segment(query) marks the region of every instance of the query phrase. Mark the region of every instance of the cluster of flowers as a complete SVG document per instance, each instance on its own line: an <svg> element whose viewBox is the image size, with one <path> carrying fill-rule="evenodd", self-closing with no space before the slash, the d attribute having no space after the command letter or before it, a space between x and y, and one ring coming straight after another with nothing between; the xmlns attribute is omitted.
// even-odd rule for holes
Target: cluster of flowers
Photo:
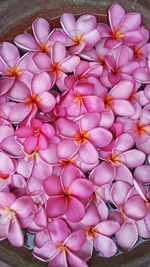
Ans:
<svg viewBox="0 0 150 267"><path fill-rule="evenodd" d="M0 198L0 239L8 239L11 244L17 247L22 246L24 242L23 229L35 235L35 246L33 250L33 255L41 260L49 262L49 267L87 267L86 261L92 257L93 247L101 256L110 257L116 254L119 247L127 250L133 247L139 237L150 238L150 195L149 191L150 177L150 168L148 164L150 151L150 54L149 31L141 23L141 17L139 13L131 12L126 14L123 8L115 3L108 11L109 25L97 22L95 16L88 14L82 15L76 20L72 14L63 14L60 19L62 28L57 28L51 31L48 21L42 18L36 19L32 25L33 35L28 33L17 35L14 40L15 45L6 41L0 45ZM21 56L17 47L28 52Z"/></svg>

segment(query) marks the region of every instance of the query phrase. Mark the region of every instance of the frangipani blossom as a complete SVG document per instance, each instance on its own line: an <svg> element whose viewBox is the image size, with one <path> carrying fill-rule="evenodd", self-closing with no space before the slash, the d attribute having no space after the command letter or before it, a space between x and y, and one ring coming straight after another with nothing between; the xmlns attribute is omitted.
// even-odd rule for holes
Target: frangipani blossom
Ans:
<svg viewBox="0 0 150 267"><path fill-rule="evenodd" d="M67 119L61 118L56 121L56 126L60 135L65 138L68 139L72 140L77 144L79 149L78 150L79 155L83 161L84 162L88 164L92 164L97 163L98 159L98 153L96 148L101 147L103 147L107 142L107 145L111 142L112 138L112 136L110 132L104 128L100 127L99 128L100 119L100 115L97 113L86 113L78 122L78 123Z"/></svg>
<svg viewBox="0 0 150 267"><path fill-rule="evenodd" d="M133 46L140 42L143 38L141 34L140 33L139 28L141 25L141 16L139 13L135 12L130 12L125 14L125 11L122 6L116 3L109 8L108 13L110 28L106 25L106 26L103 24L99 24L98 28L101 36L101 32L103 37L108 37L107 45L106 46L110 48L112 48L119 45L123 43L124 44L129 46Z"/></svg>
<svg viewBox="0 0 150 267"><path fill-rule="evenodd" d="M18 247L23 245L24 240L23 239L23 235L21 227L21 225L26 224L25 229L29 223L32 219L34 215L34 206L33 202L31 198L27 196L24 196L17 198L12 193L6 192L0 192L0 200L1 198L0 209L0 238L2 240L8 238L9 242L13 245Z"/></svg>
<svg viewBox="0 0 150 267"><path fill-rule="evenodd" d="M11 181L11 176L14 172L15 170L15 166L13 160L6 154L0 151L0 191L1 191L7 186L8 186Z"/></svg>
<svg viewBox="0 0 150 267"><path fill-rule="evenodd" d="M83 259L78 257L78 250L79 252L86 239L86 237L83 231L84 230L78 230L71 233L65 221L61 219L58 219L48 224L47 230L47 234L46 236L46 232L39 232L36 236L35 240L36 246L33 251L33 252L36 257L49 262L48 266L53 267L57 264L62 267L75 266L87 267L87 264L82 260ZM41 236L43 237L41 240Z"/></svg>
<svg viewBox="0 0 150 267"><path fill-rule="evenodd" d="M67 54L67 51L64 45L60 42L55 42L52 47L51 49L50 58L48 55L41 53L40 52L35 54L32 59L37 68L41 71L45 72L45 71L49 72L52 78L52 84L53 86L55 82L59 85L59 80L64 79L65 75L66 77L65 73L68 73L73 71L76 65L80 62L80 58L77 56L72 56Z"/></svg>
<svg viewBox="0 0 150 267"><path fill-rule="evenodd" d="M78 18L77 22L73 14L65 13L61 16L60 21L62 27L66 33L70 38L71 42L71 46L69 50L70 54L77 54L81 53L84 49L89 50L94 47L97 42L99 41L100 37L99 33L97 29L97 24L96 17L92 15L88 14L83 15Z"/></svg>
<svg viewBox="0 0 150 267"><path fill-rule="evenodd" d="M60 216L64 215L68 218L67 219L73 222L77 222L81 220L84 216L85 212L83 201L88 200L92 194L93 192L93 186L91 182L83 178L77 177L76 173L71 173L70 170L65 170L61 176L60 177L60 178L53 176L49 177L43 181L43 186L46 193L49 197L47 202L46 211L49 218L56 218ZM75 211L78 210L78 212Z"/></svg>
<svg viewBox="0 0 150 267"><path fill-rule="evenodd" d="M28 115L30 117L35 116L38 108L42 111L44 112L48 112L52 110L54 108L55 104L55 99L53 95L48 91L51 87L52 85L50 76L45 72L41 73L39 73L35 75L34 76L31 83L31 89L24 83L20 81L16 81L15 85L8 95L9 98L14 101L12 106L12 102L6 103L1 107L5 114L7 111L8 120L9 120L13 123L17 123L22 121L27 118Z"/></svg>
<svg viewBox="0 0 150 267"><path fill-rule="evenodd" d="M0 47L0 73L2 76L0 80L0 96L5 94L11 89L15 86L15 82L18 80L27 81L31 75L31 73L27 70L26 65L26 63L28 59L28 55L26 53L24 56L20 57L19 51L16 46L8 42L3 42Z"/></svg>
<svg viewBox="0 0 150 267"><path fill-rule="evenodd" d="M40 120L34 118L34 119L31 120L30 127L28 126L19 127L15 132L15 134L17 137L25 139L23 142L23 145L26 152L30 154L31 153L35 150L43 150L47 149L48 145L48 141L53 137L55 132L53 127L47 123L42 124Z"/></svg>
<svg viewBox="0 0 150 267"><path fill-rule="evenodd" d="M150 60L150 53L148 53L148 60L147 64L148 62L147 66L137 68L133 73L133 76L136 81L140 83L147 84L149 84L150 82L150 62L149 64Z"/></svg>
<svg viewBox="0 0 150 267"><path fill-rule="evenodd" d="M41 52L49 54L51 49L52 44L56 41L60 41L65 44L67 41L67 36L63 31L62 29L54 29L52 32L48 21L46 19L42 18L38 18L32 23L32 27L33 35L26 33L17 35L14 39L15 44L20 48L24 50L29 51Z"/></svg>

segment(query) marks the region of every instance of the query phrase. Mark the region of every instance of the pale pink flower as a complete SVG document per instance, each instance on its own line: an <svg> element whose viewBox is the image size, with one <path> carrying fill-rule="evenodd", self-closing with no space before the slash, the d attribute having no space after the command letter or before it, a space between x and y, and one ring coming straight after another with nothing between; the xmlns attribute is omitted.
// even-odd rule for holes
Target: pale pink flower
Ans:
<svg viewBox="0 0 150 267"><path fill-rule="evenodd" d="M97 42L99 41L100 37L99 33L97 29L97 24L96 17L92 15L88 14L83 15L78 18L76 22L74 15L67 13L65 13L61 16L60 21L62 27L66 33L70 38L71 42L71 46L69 50L70 54L77 54L81 53L84 49L89 50L94 47Z"/></svg>

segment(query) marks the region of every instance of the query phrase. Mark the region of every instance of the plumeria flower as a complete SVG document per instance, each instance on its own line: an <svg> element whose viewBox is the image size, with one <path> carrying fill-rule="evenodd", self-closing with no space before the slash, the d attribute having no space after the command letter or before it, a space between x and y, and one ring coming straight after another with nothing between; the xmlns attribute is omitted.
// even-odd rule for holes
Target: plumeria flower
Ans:
<svg viewBox="0 0 150 267"><path fill-rule="evenodd" d="M103 37L108 37L107 46L107 47L112 48L119 45L123 43L124 44L129 46L133 46L142 41L143 37L140 33L139 28L141 25L141 16L139 13L135 12L130 12L126 14L122 6L118 4L115 3L110 7L108 11L108 15L110 26L110 27L106 25L102 24L99 24L98 28L101 36L101 33Z"/></svg>
<svg viewBox="0 0 150 267"><path fill-rule="evenodd" d="M20 138L22 138L24 139L23 144L25 151L25 152L29 153L29 154L35 150L43 150L47 149L48 145L48 141L53 137L55 132L53 127L49 124L47 123L43 123L39 120L34 118L34 119L31 120L30 127L28 126L24 126L20 127L15 131L15 135Z"/></svg>
<svg viewBox="0 0 150 267"><path fill-rule="evenodd" d="M101 221L100 222L100 217L97 209L95 205L90 205L86 210L85 216L84 217L80 223L81 228L84 229L85 232L87 236L87 241L85 242L89 245L86 247L90 246L92 251L93 246L99 253L106 257L111 257L116 254L117 250L117 247L115 243L111 238L120 228L120 224L117 222L109 220Z"/></svg>
<svg viewBox="0 0 150 267"><path fill-rule="evenodd" d="M79 157L80 155L82 161L88 164L93 164L97 163L98 159L98 154L97 149L98 147L102 147L106 144L108 145L111 141L112 140L112 136L110 132L104 128L100 127L99 128L100 119L100 115L97 113L86 113L78 122L74 122L70 120L62 118L58 119L56 123L56 126L60 135L66 139L70 139L70 148L73 144L72 145L72 141L77 144L79 149L78 148Z"/></svg>
<svg viewBox="0 0 150 267"><path fill-rule="evenodd" d="M68 55L67 51L64 45L65 44L63 44L59 42L55 42L52 47L51 49L50 58L48 55L41 53L36 53L33 57L32 59L34 63L39 70L44 72L46 71L50 73L52 80L52 85L54 85L55 81L58 86L58 88L60 84L60 89L62 89L64 88L61 88L62 84L61 82L65 77L67 75L65 74L73 71L76 65L80 62L80 58L78 56L74 56Z"/></svg>
<svg viewBox="0 0 150 267"><path fill-rule="evenodd" d="M12 102L6 103L0 108L5 112L3 113L7 113L8 119L9 120L13 123L17 123L22 121L27 118L28 115L31 118L35 115L38 109L38 108L44 112L48 112L52 110L54 108L55 104L55 100L54 96L48 91L50 90L52 85L50 76L45 72L41 73L39 73L35 75L34 76L31 83L31 89L24 83L20 81L17 81L15 85L8 95L9 98L15 102Z"/></svg>
<svg viewBox="0 0 150 267"><path fill-rule="evenodd" d="M67 219L73 222L77 222L81 220L84 216L85 212L83 201L87 200L92 195L93 191L93 186L91 182L90 181L83 178L77 177L77 173L75 171L71 173L67 168L59 178L55 176L48 177L48 178L44 180L43 185L44 189L46 193L49 197L47 202L46 211L49 218L56 218L60 216L64 215L68 218ZM78 210L78 212L75 211Z"/></svg>
<svg viewBox="0 0 150 267"><path fill-rule="evenodd" d="M27 70L26 63L28 59L28 55L26 53L24 56L20 57L19 51L16 46L8 42L3 42L0 47L0 73L2 76L0 80L0 96L5 94L11 89L15 86L15 82L18 80L21 80L26 82L31 77L31 73Z"/></svg>
<svg viewBox="0 0 150 267"><path fill-rule="evenodd" d="M103 101L97 96L94 95L94 87L92 84L83 82L81 83L82 82L78 83L77 83L74 89L75 90L70 90L61 95L60 100L60 104L61 106L66 108L67 115L70 116L77 117L87 112L97 112L101 113L103 111L104 107Z"/></svg>
<svg viewBox="0 0 150 267"><path fill-rule="evenodd" d="M148 60L147 64L148 62L147 66L141 67L138 68L134 70L133 75L134 78L137 82L145 84L149 84L150 82L150 53L148 53Z"/></svg>
<svg viewBox="0 0 150 267"><path fill-rule="evenodd" d="M33 35L26 33L17 35L14 39L15 44L20 48L27 51L41 52L49 54L51 49L52 44L56 41L60 41L65 44L66 44L67 40L68 39L66 34L64 33L62 29L54 29L52 32L48 21L46 19L42 18L38 18L32 23L32 27Z"/></svg>
<svg viewBox="0 0 150 267"><path fill-rule="evenodd" d="M129 80L133 81L132 74L139 66L139 64L137 61L133 61L133 50L130 48L124 45L122 45L118 47L112 50L112 51L110 54L105 56L105 63L107 67L103 73L101 78L100 78L102 83L107 86L108 86L108 82L109 80L110 84L115 85L119 83L122 79L125 80Z"/></svg>
<svg viewBox="0 0 150 267"><path fill-rule="evenodd" d="M89 50L94 47L97 42L99 41L100 37L99 33L97 29L97 24L96 17L92 15L88 14L83 15L79 17L77 21L76 20L73 14L65 13L61 16L60 21L62 27L71 40L71 46L69 50L70 54L77 54L81 53L84 49Z"/></svg>
<svg viewBox="0 0 150 267"><path fill-rule="evenodd" d="M87 267L87 264L81 259L83 258L78 257L78 250L79 252L86 239L86 237L82 229L78 230L77 230L71 233L65 221L61 219L58 219L48 224L47 235L43 232L37 234L35 240L36 246L33 251L33 252L36 257L49 262L48 266L53 267L59 264L59 266L65 267L72 266L76 266ZM43 236L43 240L41 240L41 236Z"/></svg>
<svg viewBox="0 0 150 267"><path fill-rule="evenodd" d="M126 181L130 184L133 184L132 177L132 175L129 169L130 168L134 168L144 163L145 159L145 154L141 151L137 149L132 149L134 142L133 137L128 133L123 133L109 146L104 150L104 149L99 152L100 158L106 161L106 163L101 163L101 164L96 171L93 178L97 180L99 175L99 170L104 170L108 172L109 174L108 178L109 177L108 181L112 181L113 179ZM136 157L134 157L134 156L136 152Z"/></svg>
<svg viewBox="0 0 150 267"><path fill-rule="evenodd" d="M8 238L9 242L13 245L18 247L23 245L24 240L22 231L22 227L26 228L29 223L33 218L34 214L34 204L32 200L29 196L24 196L16 198L14 194L7 192L0 192L1 203L0 204L0 239L2 240Z"/></svg>

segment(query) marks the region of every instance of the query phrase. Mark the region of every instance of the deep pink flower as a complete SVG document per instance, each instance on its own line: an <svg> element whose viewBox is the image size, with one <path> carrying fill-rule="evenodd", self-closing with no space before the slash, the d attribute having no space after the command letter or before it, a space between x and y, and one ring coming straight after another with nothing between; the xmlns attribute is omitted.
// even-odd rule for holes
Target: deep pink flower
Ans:
<svg viewBox="0 0 150 267"><path fill-rule="evenodd" d="M77 177L77 175L74 171L74 173L69 170L65 170L61 176L60 178L53 176L49 177L43 181L43 186L46 193L49 197L47 204L46 211L49 218L56 218L60 216L64 215L68 218L67 219L73 222L77 222L81 220L84 216L85 212L83 201L88 200L92 194L93 192L93 186L91 182L83 178ZM78 210L78 212L75 211Z"/></svg>
<svg viewBox="0 0 150 267"><path fill-rule="evenodd" d="M47 123L43 123L39 120L34 118L34 119L31 120L30 127L28 126L24 126L20 127L15 131L15 135L20 138L22 138L24 139L23 144L25 151L26 152L30 154L31 153L36 150L43 150L47 149L49 140L53 137L55 132L53 127L49 124Z"/></svg>
<svg viewBox="0 0 150 267"><path fill-rule="evenodd" d="M70 38L72 47L70 47L69 52L72 54L77 54L82 53L83 49L88 50L94 47L97 42L99 41L100 37L99 33L97 29L97 24L96 17L92 15L88 14L83 15L79 17L77 21L76 20L73 14L65 13L61 16L60 20L62 27L66 33Z"/></svg>
<svg viewBox="0 0 150 267"><path fill-rule="evenodd" d="M6 192L0 192L0 197L1 201L0 206L0 238L1 240L7 238L12 245L17 246L22 246L24 241L23 234L21 228L23 224L25 229L29 223L33 218L34 214L34 205L32 199L28 196L24 196L17 198L12 193Z"/></svg>
<svg viewBox="0 0 150 267"><path fill-rule="evenodd" d="M21 49L29 51L35 51L39 52L48 53L49 55L51 48L52 44L57 41L61 41L62 43L66 44L66 43L68 39L67 35L64 33L62 29L54 29L52 32L48 21L46 19L42 18L38 18L32 23L32 27L33 35L26 33L17 35L14 39L15 44L21 48Z"/></svg>

